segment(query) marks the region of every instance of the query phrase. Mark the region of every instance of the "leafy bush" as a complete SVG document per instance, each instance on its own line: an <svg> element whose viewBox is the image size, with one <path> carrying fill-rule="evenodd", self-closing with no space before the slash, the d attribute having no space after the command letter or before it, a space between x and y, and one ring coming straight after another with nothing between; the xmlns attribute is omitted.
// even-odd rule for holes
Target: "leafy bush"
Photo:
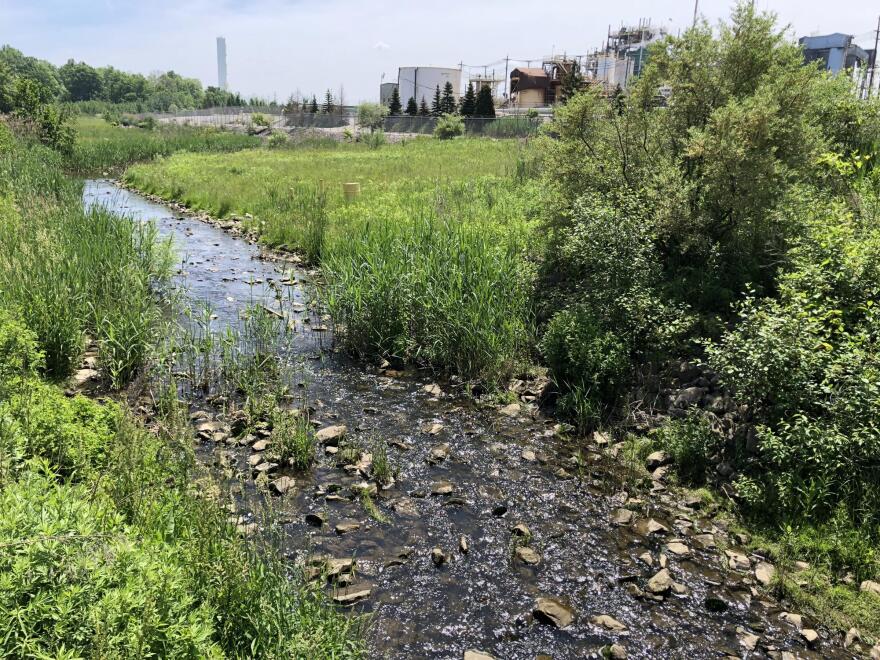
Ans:
<svg viewBox="0 0 880 660"><path fill-rule="evenodd" d="M721 438L711 427L706 417L698 412L691 412L684 420L671 420L662 426L652 435L653 445L665 451L671 459L677 475L682 482L690 486L700 486L705 483L708 470L712 467L710 458L718 451Z"/></svg>
<svg viewBox="0 0 880 660"><path fill-rule="evenodd" d="M368 129L372 133L380 129L384 126L384 121L389 113L389 108L383 104L367 103L363 103L358 106L357 124L361 129Z"/></svg>
<svg viewBox="0 0 880 660"><path fill-rule="evenodd" d="M267 115L263 113L253 113L251 116L251 124L258 127L269 128L272 124L272 119Z"/></svg>
<svg viewBox="0 0 880 660"><path fill-rule="evenodd" d="M464 134L464 120L460 116L448 114L444 114L439 118L433 131L434 137L441 140L453 139Z"/></svg>
<svg viewBox="0 0 880 660"><path fill-rule="evenodd" d="M289 137L284 131L274 131L269 137L267 141L267 146L270 148L282 148L287 146L291 143Z"/></svg>

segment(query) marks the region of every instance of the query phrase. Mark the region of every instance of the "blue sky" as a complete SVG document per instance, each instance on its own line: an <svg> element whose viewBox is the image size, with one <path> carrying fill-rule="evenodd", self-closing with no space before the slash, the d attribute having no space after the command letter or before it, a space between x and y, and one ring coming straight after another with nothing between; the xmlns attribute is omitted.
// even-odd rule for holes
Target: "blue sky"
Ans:
<svg viewBox="0 0 880 660"><path fill-rule="evenodd" d="M376 97L382 73L394 80L398 65L479 65L497 62L508 55L514 58L540 58L554 53L582 54L601 44L609 26L649 18L673 31L686 27L693 16L694 0L625 0L615 3L580 0L444 0L440 2L361 0L0 0L0 43L8 43L28 54L61 64L69 58L141 72L172 69L184 75L200 78L206 84L216 84L215 36L226 36L230 87L243 92L284 99L295 89L307 94L343 87L347 103ZM880 6L863 0L841 3L789 0L757 0L758 7L775 11L799 35L840 31L857 35L862 46L871 47ZM700 12L713 22L728 14L731 0L699 0ZM503 73L504 63L489 66Z"/></svg>

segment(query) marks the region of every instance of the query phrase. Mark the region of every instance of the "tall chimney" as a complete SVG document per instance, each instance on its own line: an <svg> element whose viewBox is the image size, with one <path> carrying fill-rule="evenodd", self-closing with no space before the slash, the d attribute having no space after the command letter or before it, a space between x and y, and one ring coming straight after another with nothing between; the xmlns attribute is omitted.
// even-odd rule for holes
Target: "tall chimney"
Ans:
<svg viewBox="0 0 880 660"><path fill-rule="evenodd" d="M219 89L228 90L227 74L226 51L226 43L225 38L221 36L216 38L217 46L217 59L218 81Z"/></svg>

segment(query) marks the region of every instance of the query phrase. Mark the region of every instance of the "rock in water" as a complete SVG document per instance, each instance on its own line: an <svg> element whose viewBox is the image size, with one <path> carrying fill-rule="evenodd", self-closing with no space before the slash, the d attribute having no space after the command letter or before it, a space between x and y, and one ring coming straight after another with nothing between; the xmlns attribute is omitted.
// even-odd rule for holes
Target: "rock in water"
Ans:
<svg viewBox="0 0 880 660"><path fill-rule="evenodd" d="M755 568L755 575L756 579L762 586L767 587L772 581L776 573L776 569L772 564L765 562L759 562Z"/></svg>
<svg viewBox="0 0 880 660"><path fill-rule="evenodd" d="M565 628L573 623L575 619L575 611L568 605L556 598L548 597L539 597L536 602L533 612L535 617L558 628Z"/></svg>
<svg viewBox="0 0 880 660"><path fill-rule="evenodd" d="M592 617L591 622L596 625L598 625L608 630L616 632L623 632L627 630L626 626L611 616L605 614Z"/></svg>
<svg viewBox="0 0 880 660"><path fill-rule="evenodd" d="M466 650L464 653L463 660L495 660L494 657L488 654L481 651L473 650Z"/></svg>
<svg viewBox="0 0 880 660"><path fill-rule="evenodd" d="M668 570L664 568L654 575L647 583L647 589L652 593L660 595L669 591L672 587L673 581Z"/></svg>
<svg viewBox="0 0 880 660"><path fill-rule="evenodd" d="M434 565L438 567L448 562L448 558L442 549L438 547L434 547L431 552L431 558Z"/></svg>
<svg viewBox="0 0 880 660"><path fill-rule="evenodd" d="M287 476L283 476L271 482L270 485L274 492L280 495L286 494L295 484L295 480L292 478Z"/></svg>
<svg viewBox="0 0 880 660"><path fill-rule="evenodd" d="M536 551L529 547L523 546L519 546L515 552L517 557L524 563L530 565L536 565L540 563L540 556Z"/></svg>
<svg viewBox="0 0 880 660"><path fill-rule="evenodd" d="M347 432L347 427L344 425L333 425L320 429L316 434L316 438L318 442L327 445L338 445L339 440L345 436Z"/></svg>

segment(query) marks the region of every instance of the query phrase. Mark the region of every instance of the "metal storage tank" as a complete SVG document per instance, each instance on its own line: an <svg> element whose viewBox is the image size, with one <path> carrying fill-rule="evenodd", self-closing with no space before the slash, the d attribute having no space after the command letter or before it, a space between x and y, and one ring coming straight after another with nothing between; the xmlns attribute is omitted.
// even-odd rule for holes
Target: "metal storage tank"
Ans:
<svg viewBox="0 0 880 660"><path fill-rule="evenodd" d="M388 105L392 97L393 90L398 87L397 83L390 82L380 84L380 103L383 105Z"/></svg>
<svg viewBox="0 0 880 660"><path fill-rule="evenodd" d="M399 67L398 84L401 103L405 106L411 96L419 104L423 98L430 107L438 84L442 93L447 82L451 82L456 100L459 99L461 88L461 70L456 68L426 66L428 67Z"/></svg>

